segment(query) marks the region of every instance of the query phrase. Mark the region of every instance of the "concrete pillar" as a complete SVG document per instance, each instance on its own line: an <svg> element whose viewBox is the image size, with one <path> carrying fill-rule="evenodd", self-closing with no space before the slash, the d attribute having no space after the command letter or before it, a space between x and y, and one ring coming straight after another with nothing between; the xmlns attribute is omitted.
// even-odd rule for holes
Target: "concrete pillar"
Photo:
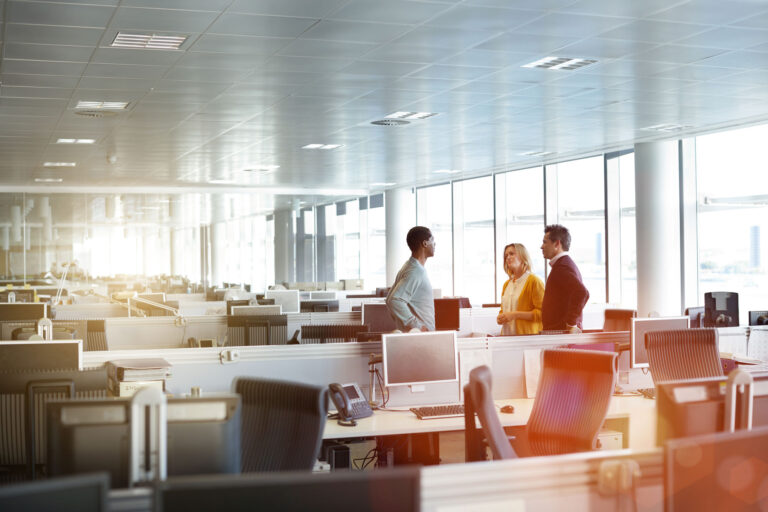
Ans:
<svg viewBox="0 0 768 512"><path fill-rule="evenodd" d="M408 232L415 224L416 215L415 206L415 195L412 188L389 189L385 193L386 257L386 282L388 287L392 285L397 273L405 261L409 258L411 253L406 244L406 236Z"/></svg>
<svg viewBox="0 0 768 512"><path fill-rule="evenodd" d="M279 284L285 282L294 282L296 274L296 244L295 221L295 212L291 210L279 210L274 212L274 250L275 272L275 283Z"/></svg>
<svg viewBox="0 0 768 512"><path fill-rule="evenodd" d="M680 213L679 198L679 165L677 140L663 142L641 143L635 145L635 176L638 311L639 317L646 317L651 311L663 316L680 316L681 292Z"/></svg>

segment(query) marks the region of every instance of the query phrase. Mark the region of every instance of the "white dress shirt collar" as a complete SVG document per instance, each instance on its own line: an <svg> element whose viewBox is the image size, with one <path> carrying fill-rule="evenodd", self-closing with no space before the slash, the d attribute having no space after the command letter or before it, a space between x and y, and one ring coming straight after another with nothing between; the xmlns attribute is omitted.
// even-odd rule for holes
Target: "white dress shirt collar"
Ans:
<svg viewBox="0 0 768 512"><path fill-rule="evenodd" d="M569 254L568 251L563 251L551 259L549 262L550 267L553 266L556 261L562 257L567 255Z"/></svg>

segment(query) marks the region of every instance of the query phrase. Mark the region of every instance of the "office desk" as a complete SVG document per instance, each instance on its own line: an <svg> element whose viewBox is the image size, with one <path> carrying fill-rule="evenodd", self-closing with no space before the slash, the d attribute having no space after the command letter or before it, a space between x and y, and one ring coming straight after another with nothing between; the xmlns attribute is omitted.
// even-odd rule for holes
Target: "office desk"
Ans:
<svg viewBox="0 0 768 512"><path fill-rule="evenodd" d="M327 440L363 437L457 431L464 431L464 417L421 420L408 410L378 410L370 417L357 420L357 427L342 427L334 420L327 420L323 437ZM625 436L625 445L632 449L653 449L655 445L656 415L655 401L636 396L614 396L610 403L606 421L609 428L623 432ZM514 406L515 412L511 414L498 412L503 427L523 426L527 423L535 399L506 399L494 401L498 407L509 405Z"/></svg>

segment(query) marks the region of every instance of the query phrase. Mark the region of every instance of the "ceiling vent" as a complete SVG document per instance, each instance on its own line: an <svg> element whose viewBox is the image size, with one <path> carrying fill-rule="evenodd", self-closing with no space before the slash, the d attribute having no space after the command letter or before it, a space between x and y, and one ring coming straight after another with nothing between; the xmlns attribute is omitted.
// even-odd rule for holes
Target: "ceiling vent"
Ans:
<svg viewBox="0 0 768 512"><path fill-rule="evenodd" d="M371 124L379 126L401 126L410 124L410 122L405 120L397 119L382 119L380 120L372 121Z"/></svg>
<svg viewBox="0 0 768 512"><path fill-rule="evenodd" d="M112 117L117 115L117 112L100 110L76 110L75 113L76 115L85 117L90 118L99 118Z"/></svg>

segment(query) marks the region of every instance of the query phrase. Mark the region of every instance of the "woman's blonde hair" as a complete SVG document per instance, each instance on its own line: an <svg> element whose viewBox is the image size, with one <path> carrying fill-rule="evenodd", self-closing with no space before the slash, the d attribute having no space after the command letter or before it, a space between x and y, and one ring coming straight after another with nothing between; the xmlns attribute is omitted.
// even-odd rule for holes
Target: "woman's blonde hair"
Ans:
<svg viewBox="0 0 768 512"><path fill-rule="evenodd" d="M532 264L530 256L527 250L523 244L519 243L512 243L505 246L502 255L503 267L508 276L512 276L511 270L507 268L505 255L508 248L513 247L516 253L520 259L522 263L523 268L523 272L530 271L532 267Z"/></svg>

